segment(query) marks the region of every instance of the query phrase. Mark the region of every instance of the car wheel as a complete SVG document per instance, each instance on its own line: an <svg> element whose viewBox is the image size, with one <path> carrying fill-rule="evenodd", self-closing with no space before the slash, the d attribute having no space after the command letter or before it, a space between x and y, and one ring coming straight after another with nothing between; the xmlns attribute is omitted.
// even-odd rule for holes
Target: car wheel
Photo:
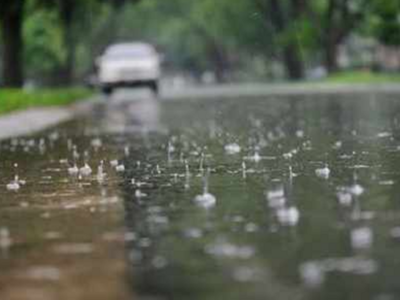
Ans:
<svg viewBox="0 0 400 300"><path fill-rule="evenodd" d="M104 86L106 87L102 87L102 93L107 96L111 96L112 92L113 92L113 88L109 86Z"/></svg>
<svg viewBox="0 0 400 300"><path fill-rule="evenodd" d="M159 94L159 85L157 81L153 81L149 83L149 86L152 91L155 95L156 96L160 95Z"/></svg>

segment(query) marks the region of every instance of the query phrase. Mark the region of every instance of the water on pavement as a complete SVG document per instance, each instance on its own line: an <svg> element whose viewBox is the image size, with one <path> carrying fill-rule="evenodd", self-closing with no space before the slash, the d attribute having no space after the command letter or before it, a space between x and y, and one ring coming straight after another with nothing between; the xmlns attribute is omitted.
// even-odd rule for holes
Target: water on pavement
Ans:
<svg viewBox="0 0 400 300"><path fill-rule="evenodd" d="M384 94L275 96L223 99L193 99L161 101L128 92L118 92L111 100L96 107L91 114L35 136L4 141L0 146L0 299L313 299L397 299L400 295L397 280L400 272L398 254L400 247L400 206L398 200L400 173L397 167L400 159L399 123L400 109L397 96Z"/></svg>

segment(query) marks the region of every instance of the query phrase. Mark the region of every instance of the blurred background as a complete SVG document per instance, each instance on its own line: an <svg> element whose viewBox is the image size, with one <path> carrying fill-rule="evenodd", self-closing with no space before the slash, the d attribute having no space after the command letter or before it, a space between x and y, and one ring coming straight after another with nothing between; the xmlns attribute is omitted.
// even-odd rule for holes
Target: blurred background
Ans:
<svg viewBox="0 0 400 300"><path fill-rule="evenodd" d="M91 76L95 73L94 60L111 43L141 40L155 45L163 58L163 84L169 86L203 83L244 82L268 82L302 80L319 80L326 77L332 80L357 81L381 80L382 76L396 80L400 65L400 14L400 0L230 0L76 0L2 0L0 7L1 35L0 51L1 69L0 85L4 87L38 87L69 86L91 81Z"/></svg>

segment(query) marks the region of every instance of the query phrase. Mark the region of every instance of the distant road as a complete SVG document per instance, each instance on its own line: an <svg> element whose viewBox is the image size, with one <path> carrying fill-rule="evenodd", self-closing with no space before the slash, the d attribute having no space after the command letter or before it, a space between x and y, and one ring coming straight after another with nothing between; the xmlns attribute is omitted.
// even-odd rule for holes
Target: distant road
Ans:
<svg viewBox="0 0 400 300"><path fill-rule="evenodd" d="M161 93L163 99L168 100L174 100L192 98L221 98L244 97L257 97L262 96L285 95L330 94L342 94L355 93L360 94L379 93L400 93L400 85L392 83L366 84L345 84L323 83L283 83L279 84L235 84L213 85L196 86L176 88L169 88L164 86Z"/></svg>

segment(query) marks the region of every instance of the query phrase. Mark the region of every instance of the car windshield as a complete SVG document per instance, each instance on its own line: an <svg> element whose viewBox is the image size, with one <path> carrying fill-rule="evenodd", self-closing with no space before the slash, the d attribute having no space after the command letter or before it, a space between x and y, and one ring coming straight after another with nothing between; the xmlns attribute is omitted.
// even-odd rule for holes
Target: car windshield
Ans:
<svg viewBox="0 0 400 300"><path fill-rule="evenodd" d="M138 59L149 58L155 55L151 48L147 47L129 47L119 46L115 46L110 48L110 49L106 51L105 56L108 59L118 60L122 59L131 58L136 58Z"/></svg>

